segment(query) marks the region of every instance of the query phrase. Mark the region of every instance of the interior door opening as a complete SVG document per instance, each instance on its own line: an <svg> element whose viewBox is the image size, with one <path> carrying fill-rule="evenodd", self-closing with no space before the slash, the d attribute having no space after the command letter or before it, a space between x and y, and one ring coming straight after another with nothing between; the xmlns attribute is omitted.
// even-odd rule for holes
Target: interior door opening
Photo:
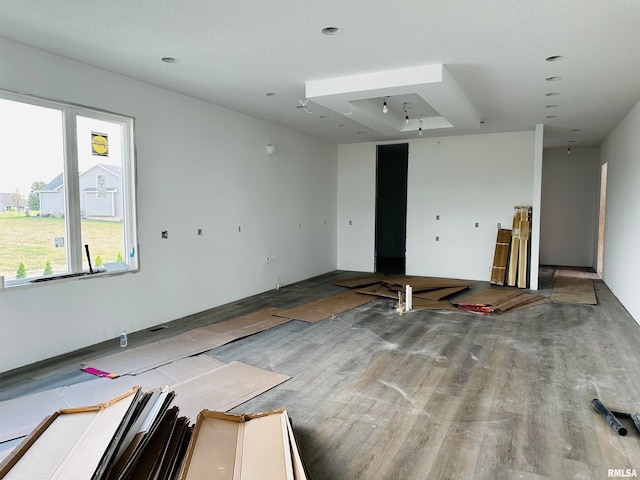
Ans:
<svg viewBox="0 0 640 480"><path fill-rule="evenodd" d="M390 274L404 274L406 270L406 230L407 206L408 143L403 144L381 145L377 146L376 193L375 255L375 272Z"/></svg>

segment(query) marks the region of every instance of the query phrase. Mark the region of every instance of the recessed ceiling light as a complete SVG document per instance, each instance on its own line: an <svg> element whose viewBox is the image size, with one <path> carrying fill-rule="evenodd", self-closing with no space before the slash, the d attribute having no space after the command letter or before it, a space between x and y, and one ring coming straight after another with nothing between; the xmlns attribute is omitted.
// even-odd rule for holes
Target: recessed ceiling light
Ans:
<svg viewBox="0 0 640 480"><path fill-rule="evenodd" d="M337 126L342 127L344 127L348 125L346 124L340 124Z"/></svg>
<svg viewBox="0 0 640 480"><path fill-rule="evenodd" d="M582 130L578 128L576 129L572 129L569 131L574 132L579 132Z"/></svg>
<svg viewBox="0 0 640 480"><path fill-rule="evenodd" d="M176 58L172 57L162 57L161 60L166 63L174 64L179 62L180 61Z"/></svg>
<svg viewBox="0 0 640 480"><path fill-rule="evenodd" d="M320 118L322 119L326 119L331 118L327 115L321 115Z"/></svg>
<svg viewBox="0 0 640 480"><path fill-rule="evenodd" d="M546 81L558 81L562 79L562 77L558 76L556 76L546 77Z"/></svg>
<svg viewBox="0 0 640 480"><path fill-rule="evenodd" d="M558 117L555 115L550 115L545 117L547 119L553 119Z"/></svg>
<svg viewBox="0 0 640 480"><path fill-rule="evenodd" d="M339 27L331 26L330 27L326 27L321 30L323 34L328 35L336 35L340 33L341 33L341 29Z"/></svg>
<svg viewBox="0 0 640 480"><path fill-rule="evenodd" d="M557 61L564 60L564 57L559 55L555 55L553 56L547 57L545 60L549 62L553 62Z"/></svg>
<svg viewBox="0 0 640 480"><path fill-rule="evenodd" d="M368 132L364 131L358 131L357 134L365 134Z"/></svg>
<svg viewBox="0 0 640 480"><path fill-rule="evenodd" d="M550 105L546 105L545 108L550 109L554 108L558 108L558 105L552 104Z"/></svg>
<svg viewBox="0 0 640 480"><path fill-rule="evenodd" d="M557 92L550 92L545 94L545 95L549 97L554 96L558 96L561 94Z"/></svg>
<svg viewBox="0 0 640 480"><path fill-rule="evenodd" d="M266 93L266 96L271 97L275 97L279 96L279 94L275 92L270 92Z"/></svg>
<svg viewBox="0 0 640 480"><path fill-rule="evenodd" d="M486 121L482 120L479 122L482 124L486 124Z"/></svg>

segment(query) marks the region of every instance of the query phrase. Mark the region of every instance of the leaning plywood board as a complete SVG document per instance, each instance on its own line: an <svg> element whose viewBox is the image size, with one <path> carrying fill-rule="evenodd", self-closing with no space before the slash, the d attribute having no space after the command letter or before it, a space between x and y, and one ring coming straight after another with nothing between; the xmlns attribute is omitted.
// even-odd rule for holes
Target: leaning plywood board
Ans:
<svg viewBox="0 0 640 480"><path fill-rule="evenodd" d="M374 300L370 295L363 295L353 291L349 291L340 294L306 304L299 307L283 311L277 314L277 316L314 323L354 308Z"/></svg>
<svg viewBox="0 0 640 480"><path fill-rule="evenodd" d="M529 249L528 244L530 236L531 212L531 209L527 207L522 207L521 213L520 232L519 239L520 243L519 254L518 277L518 288L527 288L528 272L528 265L529 261L528 256Z"/></svg>
<svg viewBox="0 0 640 480"><path fill-rule="evenodd" d="M83 370L101 376L113 378L123 375L136 375L171 362L207 351L235 340L277 326L287 321L272 315L282 310L274 308L270 308L241 317L217 323L210 326L194 329L160 341L134 348L130 348L125 351L85 362Z"/></svg>
<svg viewBox="0 0 640 480"><path fill-rule="evenodd" d="M98 378L68 386L61 387L5 401L0 403L0 443L16 438L23 437L33 430L40 421L55 410L97 404L108 398L114 398L120 393L138 385L144 390L149 390L167 385L174 385L208 372L225 364L206 355L182 359L136 376L125 376L107 381Z"/></svg>
<svg viewBox="0 0 640 480"><path fill-rule="evenodd" d="M46 420L18 447L0 464L0 478L8 480L18 479L43 480L52 478L67 479L90 479L98 468L107 450L112 447L112 440L118 430L123 427L125 418L132 413L133 406L139 397L139 389L133 389L118 397L101 405L58 411Z"/></svg>
<svg viewBox="0 0 640 480"><path fill-rule="evenodd" d="M491 284L504 285L506 278L506 269L508 261L511 241L511 230L505 229L499 229L497 235L494 257L491 276Z"/></svg>
<svg viewBox="0 0 640 480"><path fill-rule="evenodd" d="M551 297L552 302L579 304L587 304L596 305L597 301L592 280L587 278L558 277L555 281L555 285Z"/></svg>
<svg viewBox="0 0 640 480"><path fill-rule="evenodd" d="M521 220L519 207L515 207L515 209L511 234L511 239L510 254L508 263L507 282L508 286L516 286L517 278L518 259L520 243L519 241L520 231L520 222Z"/></svg>
<svg viewBox="0 0 640 480"><path fill-rule="evenodd" d="M294 439L289 435L288 418L285 409L281 409L254 415L237 415L205 410L199 415L180 477L181 480L294 480L294 463L292 457L292 443Z"/></svg>

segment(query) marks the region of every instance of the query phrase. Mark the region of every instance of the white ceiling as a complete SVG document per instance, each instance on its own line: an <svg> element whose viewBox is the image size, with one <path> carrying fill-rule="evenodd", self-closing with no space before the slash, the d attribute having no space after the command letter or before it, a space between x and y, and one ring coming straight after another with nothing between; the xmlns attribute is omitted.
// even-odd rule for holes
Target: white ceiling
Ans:
<svg viewBox="0 0 640 480"><path fill-rule="evenodd" d="M598 145L640 98L640 0L227 0L55 0L0 0L0 36L18 41L338 143L409 139L417 136L415 128L393 132L374 130L386 91L372 89L368 103L369 119L340 110L306 99L306 83L348 76L373 77L374 73L442 64L483 124L477 127L464 122L452 128L425 130L424 136L530 130L538 123L545 123L545 147L566 146L571 139L574 147ZM455 99L425 99L414 89L401 89L389 97L390 114L404 120L403 103L409 101L412 118L417 114L446 116L444 110L456 111ZM321 29L332 25L341 29L339 35L322 35ZM159 59L169 56L179 59L179 64L166 64ZM545 58L557 54L565 59L551 63ZM553 82L544 80L554 75L563 79ZM561 95L548 98L550 91Z"/></svg>

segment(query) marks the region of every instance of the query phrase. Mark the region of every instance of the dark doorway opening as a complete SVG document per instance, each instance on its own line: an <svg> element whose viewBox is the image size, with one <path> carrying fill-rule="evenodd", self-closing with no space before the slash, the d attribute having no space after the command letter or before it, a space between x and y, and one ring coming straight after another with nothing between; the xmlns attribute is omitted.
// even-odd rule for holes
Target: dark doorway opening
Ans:
<svg viewBox="0 0 640 480"><path fill-rule="evenodd" d="M408 144L377 145L376 194L375 258L375 272L390 274L404 274L406 261L406 228L407 204Z"/></svg>

